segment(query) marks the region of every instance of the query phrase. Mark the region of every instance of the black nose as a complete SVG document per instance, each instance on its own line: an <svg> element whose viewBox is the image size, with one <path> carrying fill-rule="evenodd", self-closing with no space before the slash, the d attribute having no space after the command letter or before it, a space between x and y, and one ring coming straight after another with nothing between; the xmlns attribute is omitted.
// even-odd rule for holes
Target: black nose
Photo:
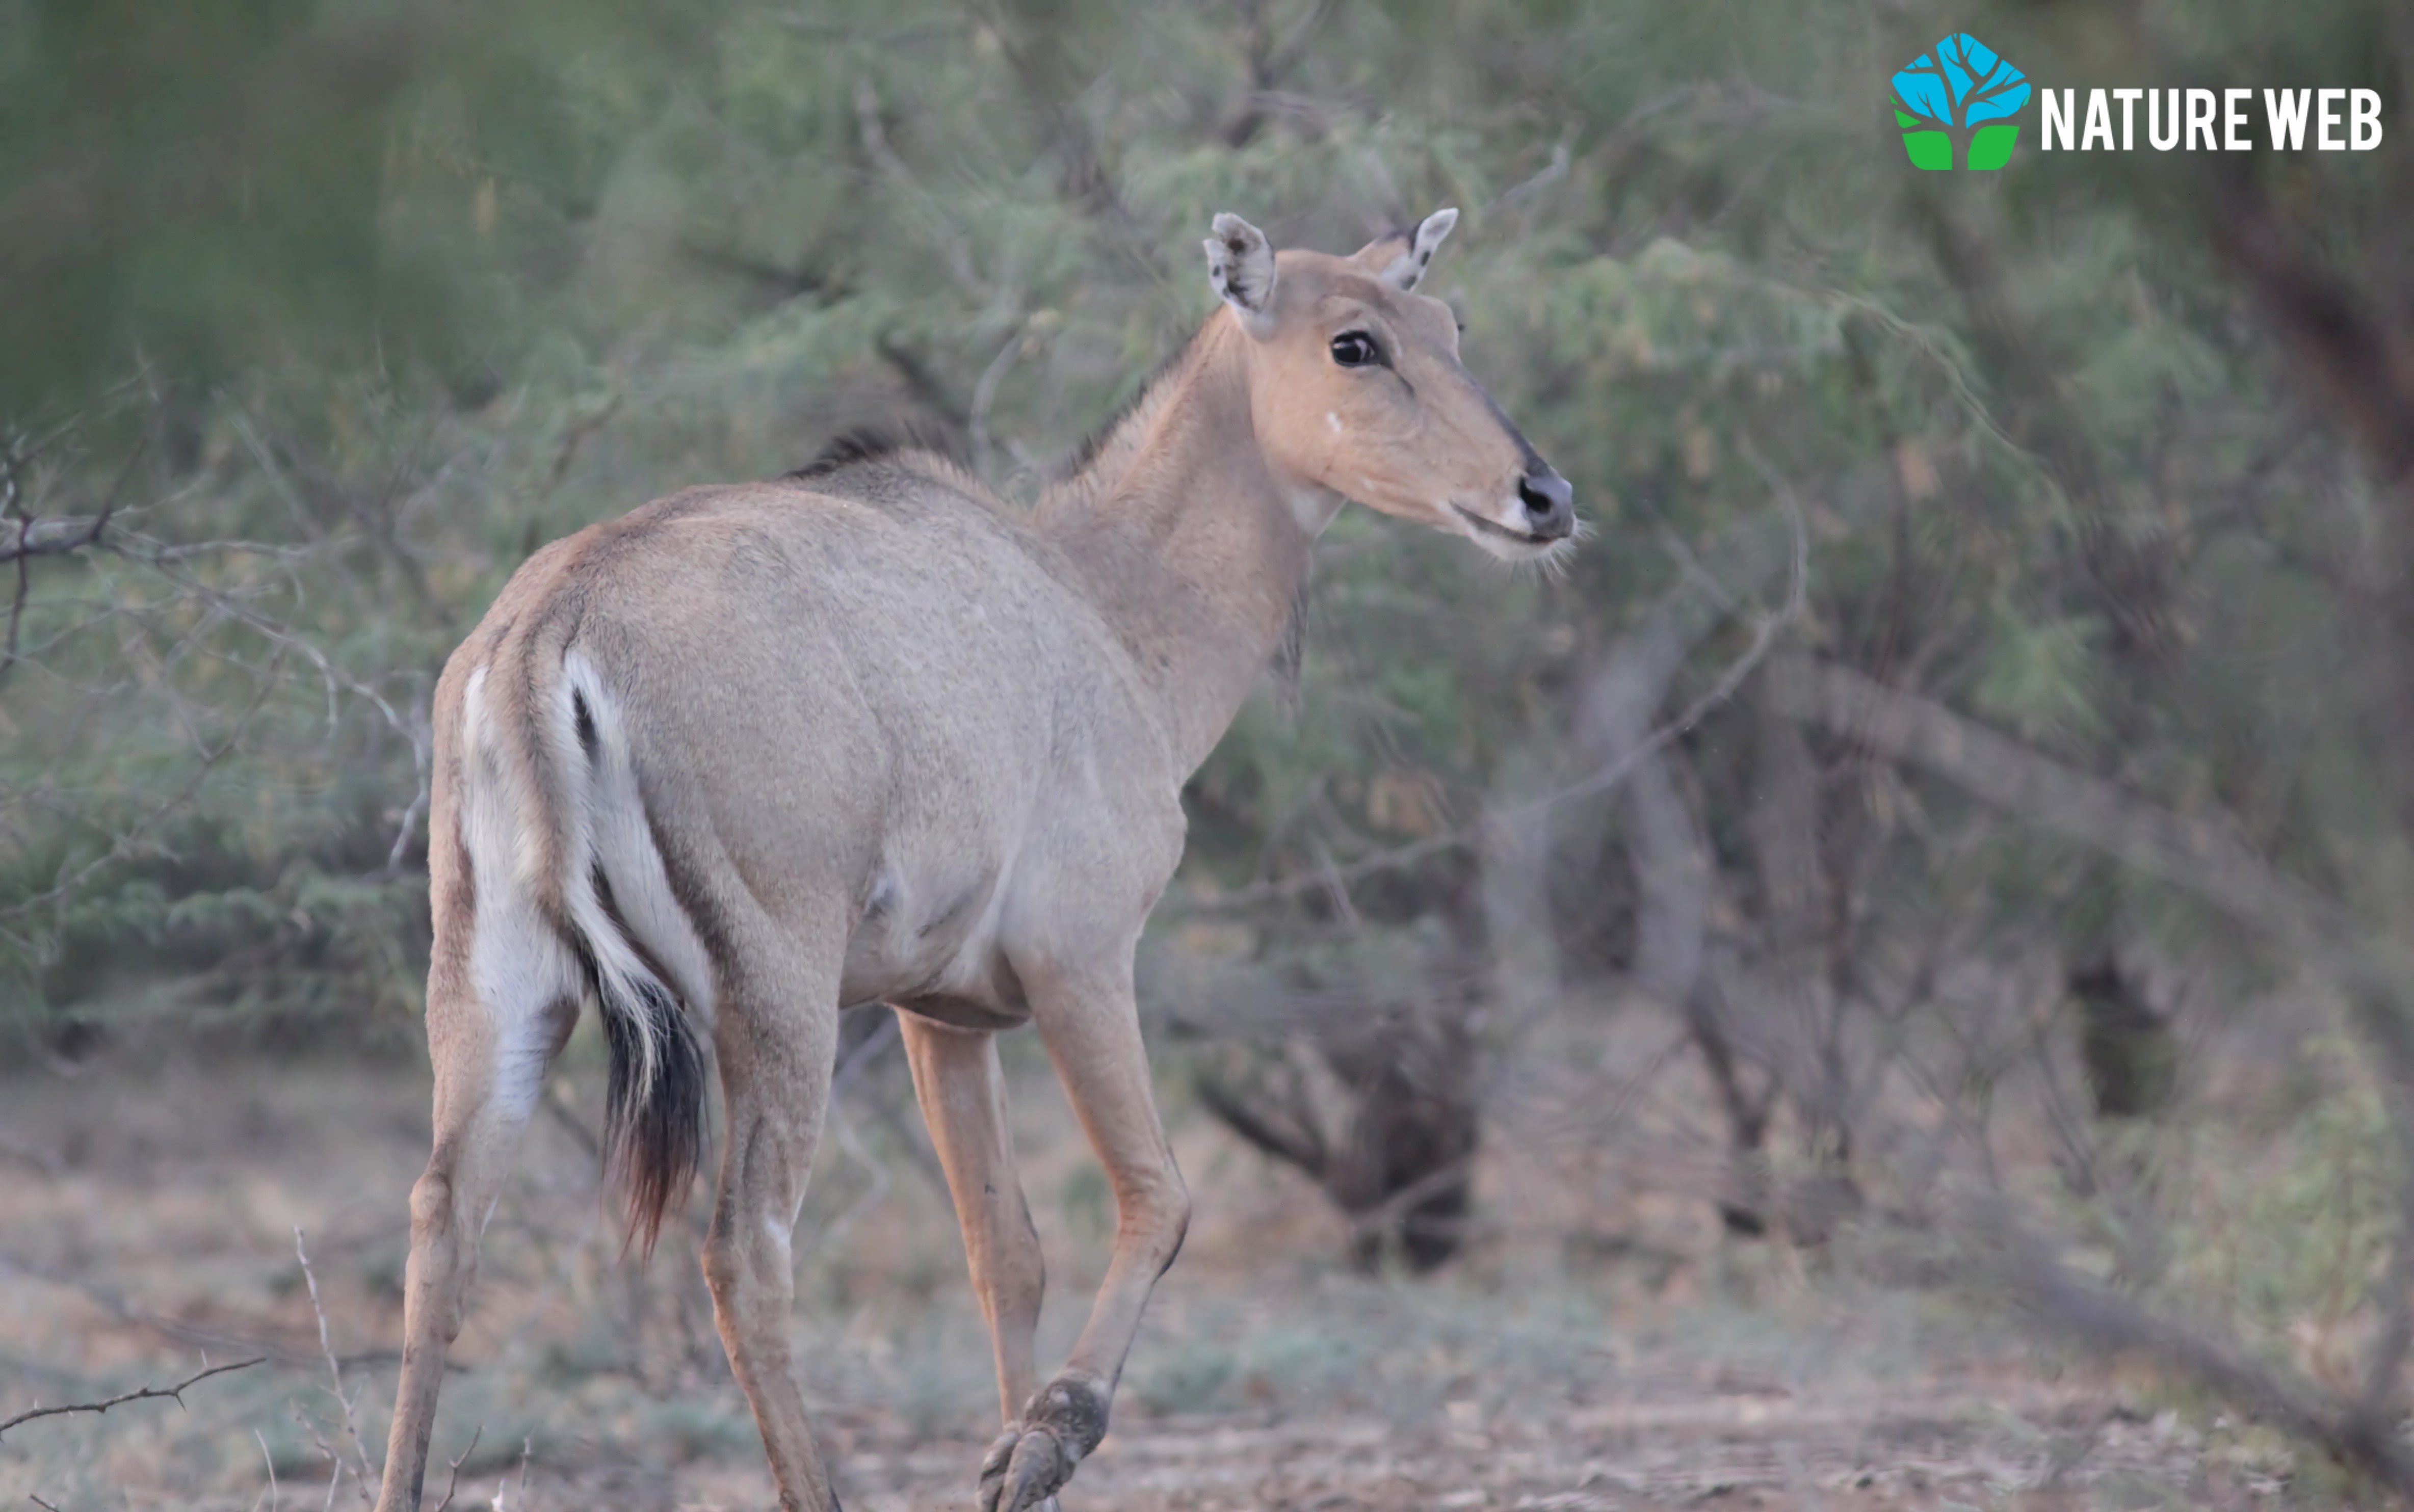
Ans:
<svg viewBox="0 0 2414 1512"><path fill-rule="evenodd" d="M1541 539L1555 540L1568 536L1573 528L1572 490L1569 482L1545 464L1536 471L1527 472L1520 481L1518 493L1526 511L1529 529Z"/></svg>

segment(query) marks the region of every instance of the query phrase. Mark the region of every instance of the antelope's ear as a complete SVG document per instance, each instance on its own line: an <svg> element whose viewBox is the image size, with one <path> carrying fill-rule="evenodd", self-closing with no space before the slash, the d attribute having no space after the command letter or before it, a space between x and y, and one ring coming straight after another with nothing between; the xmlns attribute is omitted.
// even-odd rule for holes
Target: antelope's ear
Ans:
<svg viewBox="0 0 2414 1512"><path fill-rule="evenodd" d="M1460 213L1454 208L1444 208L1428 216L1407 237L1395 237L1366 249L1369 253L1393 245L1401 249L1383 263L1378 274L1381 281L1403 292L1416 289L1439 245L1454 227Z"/></svg>
<svg viewBox="0 0 2414 1512"><path fill-rule="evenodd" d="M1221 213L1212 221L1213 235L1204 242L1212 281L1222 299L1234 309L1249 334L1262 338L1272 334L1277 273L1274 252L1262 231L1234 214Z"/></svg>

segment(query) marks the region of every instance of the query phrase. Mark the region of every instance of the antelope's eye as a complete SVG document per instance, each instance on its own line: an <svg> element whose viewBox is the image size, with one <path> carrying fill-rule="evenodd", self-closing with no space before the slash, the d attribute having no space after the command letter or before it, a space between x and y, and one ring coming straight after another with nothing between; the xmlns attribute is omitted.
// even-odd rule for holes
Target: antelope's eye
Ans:
<svg viewBox="0 0 2414 1512"><path fill-rule="evenodd" d="M1352 331L1336 335L1330 344L1330 349L1334 361L1343 367L1357 367L1380 362L1380 349L1367 333Z"/></svg>

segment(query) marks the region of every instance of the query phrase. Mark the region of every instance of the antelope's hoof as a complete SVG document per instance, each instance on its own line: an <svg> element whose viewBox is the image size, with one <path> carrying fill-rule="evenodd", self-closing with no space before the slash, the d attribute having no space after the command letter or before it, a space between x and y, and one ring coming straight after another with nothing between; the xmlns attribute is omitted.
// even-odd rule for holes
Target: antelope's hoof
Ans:
<svg viewBox="0 0 2414 1512"><path fill-rule="evenodd" d="M1025 1408L1022 1423L1012 1428L991 1446L981 1467L978 1512L1058 1512L1053 1493L1067 1482L1079 1462L1096 1447L1107 1430L1107 1403L1099 1387L1081 1375L1066 1375L1045 1386Z"/></svg>
<svg viewBox="0 0 2414 1512"><path fill-rule="evenodd" d="M1046 1430L1009 1432L993 1446L983 1462L978 1499L979 1512L1059 1512L1053 1492L1065 1483L1077 1462Z"/></svg>

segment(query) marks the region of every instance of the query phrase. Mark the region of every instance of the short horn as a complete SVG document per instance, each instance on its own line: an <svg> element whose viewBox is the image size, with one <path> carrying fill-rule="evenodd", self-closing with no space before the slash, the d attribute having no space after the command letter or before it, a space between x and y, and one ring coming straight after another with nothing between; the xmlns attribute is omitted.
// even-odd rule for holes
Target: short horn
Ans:
<svg viewBox="0 0 2414 1512"><path fill-rule="evenodd" d="M1402 291L1409 291L1418 287L1441 244L1457 223L1459 213L1455 208L1443 208L1425 218L1408 239L1408 245L1385 267L1380 276L1385 283Z"/></svg>

